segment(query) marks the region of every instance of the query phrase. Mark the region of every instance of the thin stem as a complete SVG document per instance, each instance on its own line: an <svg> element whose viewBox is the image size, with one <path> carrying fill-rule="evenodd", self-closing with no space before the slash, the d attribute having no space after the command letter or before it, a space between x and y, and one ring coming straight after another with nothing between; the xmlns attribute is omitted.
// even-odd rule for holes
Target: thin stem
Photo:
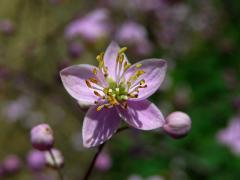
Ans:
<svg viewBox="0 0 240 180"><path fill-rule="evenodd" d="M88 178L89 178L91 173L93 169L98 156L101 152L106 143L101 144L98 148L98 149L91 162L87 171L86 172L84 177L83 180L88 180Z"/></svg>
<svg viewBox="0 0 240 180"><path fill-rule="evenodd" d="M62 173L60 169L57 164L56 160L53 153L51 149L50 148L49 152L54 164L55 168L57 168L57 172L59 177L59 180L64 180Z"/></svg>
<svg viewBox="0 0 240 180"><path fill-rule="evenodd" d="M93 158L83 178L83 180L88 180L94 167L96 161L99 155L103 149L106 144L106 142L104 143L100 145L99 145L98 149ZM119 128L116 132L116 134L129 128L126 126Z"/></svg>

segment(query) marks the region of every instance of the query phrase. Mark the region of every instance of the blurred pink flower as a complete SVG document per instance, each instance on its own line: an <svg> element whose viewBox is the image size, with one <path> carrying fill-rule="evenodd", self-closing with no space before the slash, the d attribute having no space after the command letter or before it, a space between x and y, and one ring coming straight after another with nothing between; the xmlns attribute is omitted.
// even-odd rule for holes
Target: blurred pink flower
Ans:
<svg viewBox="0 0 240 180"><path fill-rule="evenodd" d="M116 38L120 43L125 44L128 46L133 47L138 54L143 55L150 53L152 49L152 46L147 36L147 31L144 26L135 22L134 22L128 21L130 22L125 22L116 33Z"/></svg>
<svg viewBox="0 0 240 180"><path fill-rule="evenodd" d="M14 26L12 21L8 19L2 19L4 20L0 20L0 33L2 33L6 35L11 35L14 31Z"/></svg>
<svg viewBox="0 0 240 180"><path fill-rule="evenodd" d="M45 157L43 152L36 150L32 150L28 153L27 158L27 163L29 168L34 171L40 171L44 169L46 162Z"/></svg>
<svg viewBox="0 0 240 180"><path fill-rule="evenodd" d="M10 174L17 173L20 169L22 165L22 163L20 159L17 155L10 155L6 156L3 162L3 168L5 173Z"/></svg>
<svg viewBox="0 0 240 180"><path fill-rule="evenodd" d="M6 117L9 122L14 122L20 119L25 118L31 109L31 108L33 105L33 99L28 96L22 95L15 100L11 101L8 102L2 110L3 115Z"/></svg>
<svg viewBox="0 0 240 180"><path fill-rule="evenodd" d="M217 133L217 138L220 143L225 145L230 148L232 152L238 155L240 155L240 117L236 117L232 119L229 124L225 129L221 130Z"/></svg>
<svg viewBox="0 0 240 180"><path fill-rule="evenodd" d="M95 41L101 38L107 37L110 32L110 25L108 20L109 18L108 11L105 9L98 9L91 12L83 17L72 22L66 27L65 34L66 38L71 39L76 37L80 37L87 41Z"/></svg>
<svg viewBox="0 0 240 180"><path fill-rule="evenodd" d="M112 165L112 161L110 155L105 152L101 152L96 161L95 166L98 170L105 171L109 170L110 169Z"/></svg>
<svg viewBox="0 0 240 180"><path fill-rule="evenodd" d="M62 70L60 74L64 87L72 97L76 99L78 103L91 106L84 119L82 135L83 135L83 143L85 147L92 147L103 143L110 138L116 131L120 125L121 119L124 119L127 123L135 128L145 130L150 130L162 127L165 121L161 111L152 103L146 99L154 93L159 87L163 81L165 76L167 65L166 61L161 59L147 59L135 64L131 65L124 53L127 48L120 48L114 41L108 46L106 53L102 53L96 57L100 65L97 67L84 64L71 66Z"/></svg>

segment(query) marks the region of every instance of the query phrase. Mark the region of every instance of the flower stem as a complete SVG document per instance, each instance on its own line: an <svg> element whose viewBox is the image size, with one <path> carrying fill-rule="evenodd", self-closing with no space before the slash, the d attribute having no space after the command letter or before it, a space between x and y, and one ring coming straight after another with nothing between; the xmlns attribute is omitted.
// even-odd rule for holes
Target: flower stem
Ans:
<svg viewBox="0 0 240 180"><path fill-rule="evenodd" d="M98 149L93 158L83 178L83 180L88 180L94 167L96 161L99 155L104 147L106 143L106 142L104 143L100 145L99 145ZM125 126L120 128L116 131L116 134L124 130L129 129L127 128L129 127Z"/></svg>
<svg viewBox="0 0 240 180"><path fill-rule="evenodd" d="M59 177L59 180L64 180L62 173L60 169L57 164L56 160L52 151L53 150L49 150L50 155L52 159L57 172Z"/></svg>

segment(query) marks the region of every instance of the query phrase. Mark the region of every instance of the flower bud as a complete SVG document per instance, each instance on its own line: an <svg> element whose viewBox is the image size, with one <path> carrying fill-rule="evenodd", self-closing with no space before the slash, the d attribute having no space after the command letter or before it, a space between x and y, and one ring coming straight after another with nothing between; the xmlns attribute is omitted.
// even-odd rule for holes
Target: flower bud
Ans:
<svg viewBox="0 0 240 180"><path fill-rule="evenodd" d="M191 120L189 116L185 113L183 112L177 111L172 113L167 116L165 125L163 127L164 131L172 137L177 139L183 137L187 135L191 128Z"/></svg>
<svg viewBox="0 0 240 180"><path fill-rule="evenodd" d="M8 19L3 19L5 20L1 20L0 23L0 33L3 33L5 35L11 35L14 31L14 27L12 21Z"/></svg>
<svg viewBox="0 0 240 180"><path fill-rule="evenodd" d="M109 170L110 169L112 165L112 161L110 155L105 152L101 152L103 153L100 153L96 161L95 166L98 170L105 171Z"/></svg>
<svg viewBox="0 0 240 180"><path fill-rule="evenodd" d="M19 156L13 155L8 155L4 160L2 165L5 173L10 174L16 173L20 170L21 166L21 160L17 157Z"/></svg>
<svg viewBox="0 0 240 180"><path fill-rule="evenodd" d="M35 171L40 171L44 169L46 162L44 154L42 151L34 150L33 150L29 152L27 158L28 167L32 170Z"/></svg>
<svg viewBox="0 0 240 180"><path fill-rule="evenodd" d="M47 165L51 166L49 167L58 168L62 168L64 165L64 158L61 152L57 149L54 148L49 151L46 151L45 153L45 157Z"/></svg>
<svg viewBox="0 0 240 180"><path fill-rule="evenodd" d="M53 131L48 124L42 124L35 126L31 131L31 142L33 147L41 151L43 151L50 150L53 146L54 142Z"/></svg>

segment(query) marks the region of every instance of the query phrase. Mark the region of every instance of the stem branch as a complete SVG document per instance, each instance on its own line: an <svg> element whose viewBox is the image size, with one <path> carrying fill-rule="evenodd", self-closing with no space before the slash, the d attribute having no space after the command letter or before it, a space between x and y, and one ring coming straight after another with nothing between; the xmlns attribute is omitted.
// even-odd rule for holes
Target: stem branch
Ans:
<svg viewBox="0 0 240 180"><path fill-rule="evenodd" d="M49 150L50 155L53 161L55 167L57 171L59 178L59 180L64 180L62 173L60 169L61 168L59 168L53 153L52 150Z"/></svg>
<svg viewBox="0 0 240 180"><path fill-rule="evenodd" d="M106 142L104 143L100 145L99 145L98 149L93 158L83 178L83 180L88 180L94 167L96 161L99 155L104 147L106 143ZM124 130L129 129L127 128L129 127L125 126L120 128L116 131L116 134Z"/></svg>

